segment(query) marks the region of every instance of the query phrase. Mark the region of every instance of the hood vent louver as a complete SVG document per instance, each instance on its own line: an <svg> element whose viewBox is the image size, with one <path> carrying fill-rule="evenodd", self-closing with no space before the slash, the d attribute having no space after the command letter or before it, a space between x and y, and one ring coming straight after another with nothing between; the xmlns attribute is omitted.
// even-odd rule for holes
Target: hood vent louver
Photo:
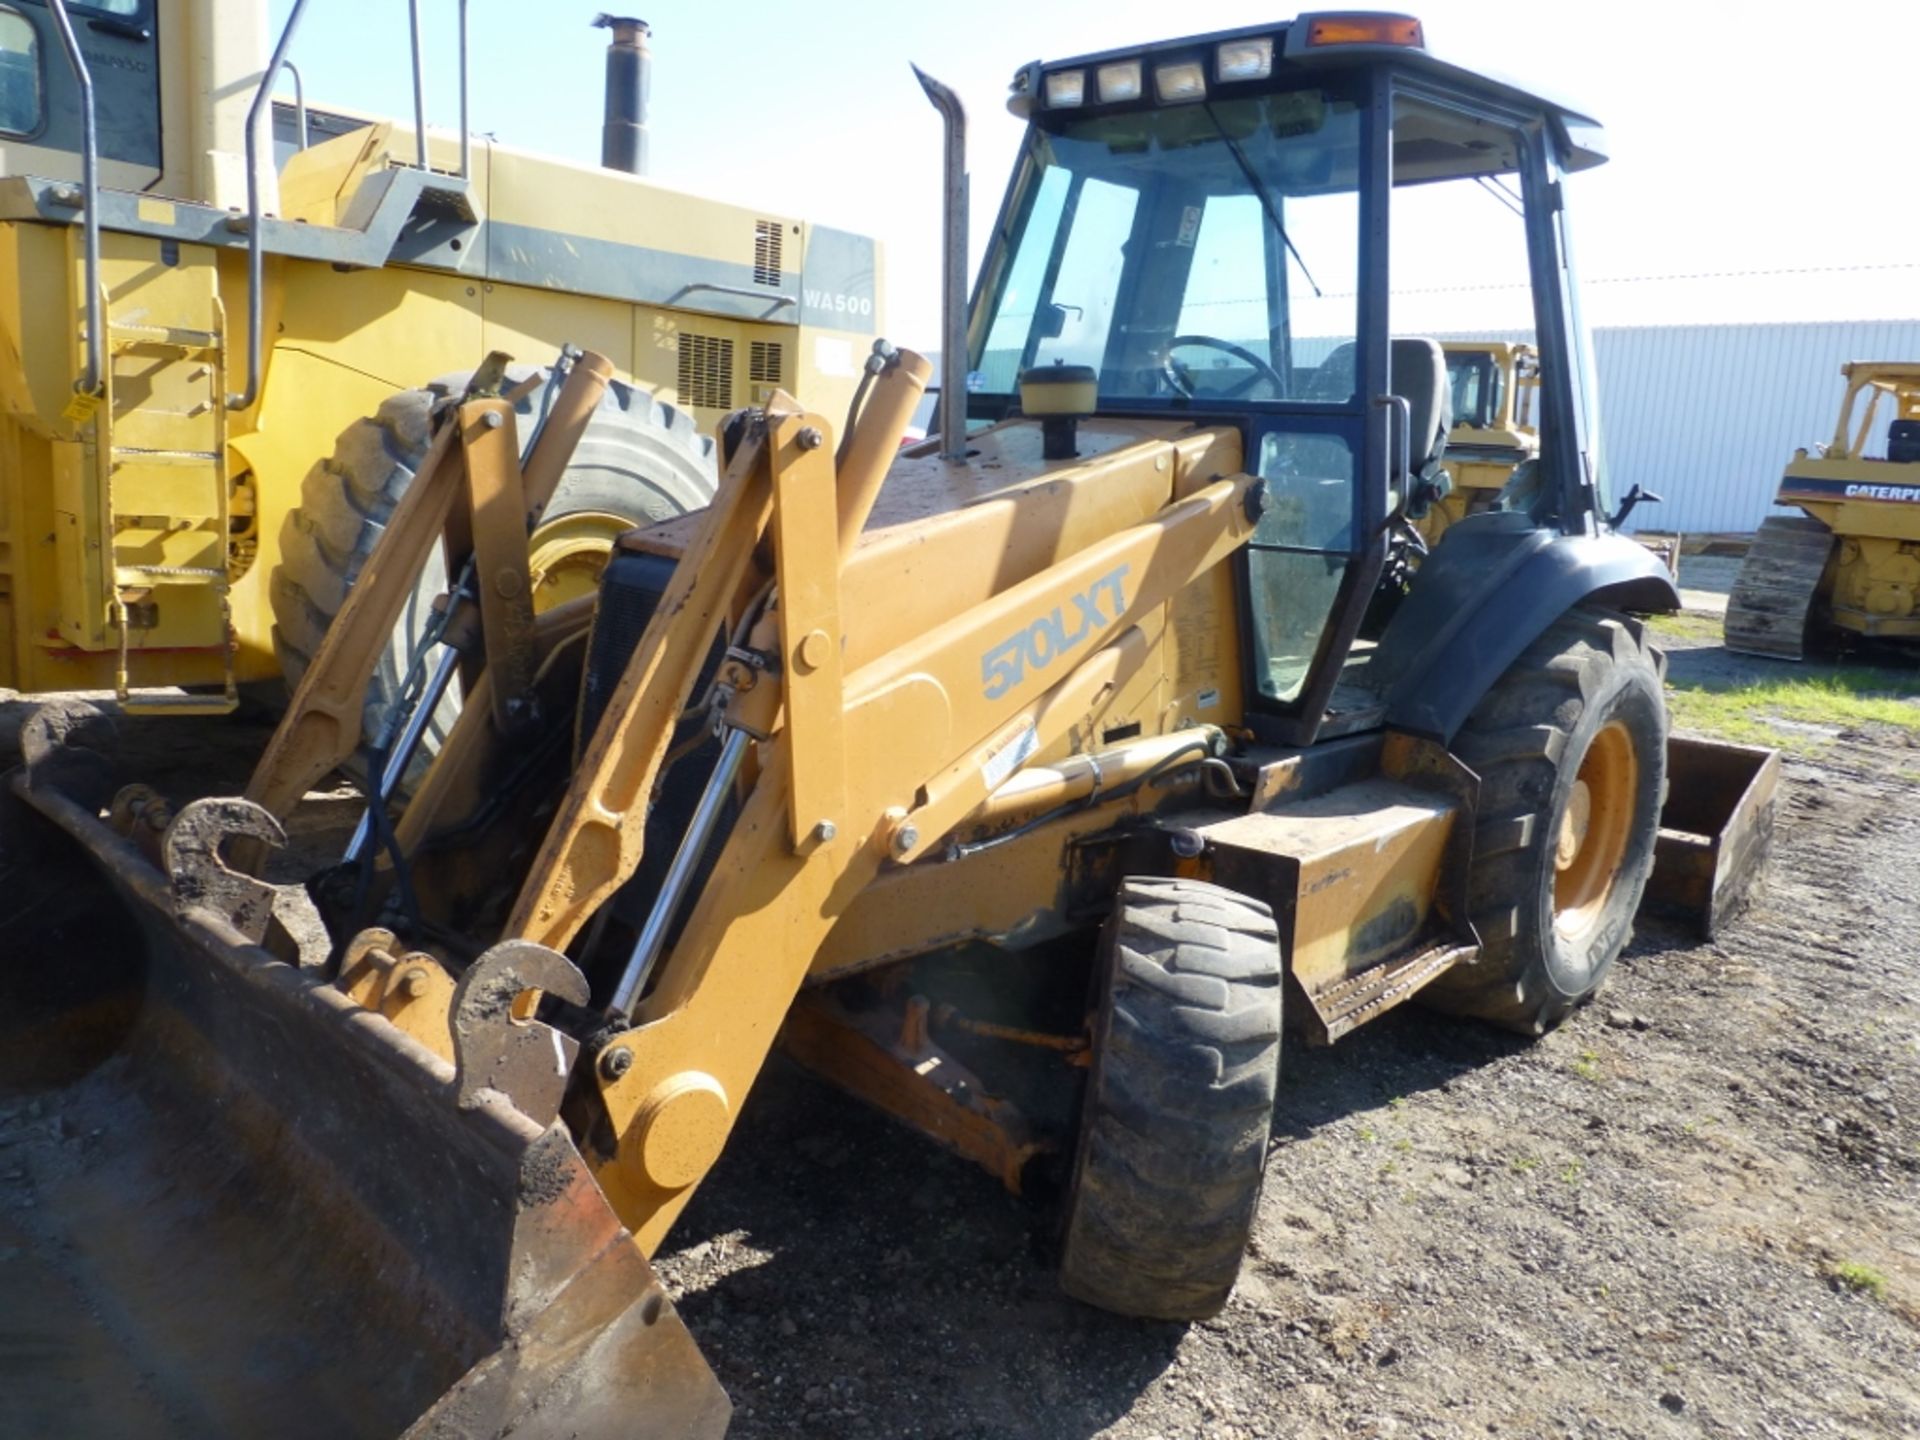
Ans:
<svg viewBox="0 0 1920 1440"><path fill-rule="evenodd" d="M783 348L781 342L757 340L750 342L749 365L749 378L752 383L774 386L782 384Z"/></svg>
<svg viewBox="0 0 1920 1440"><path fill-rule="evenodd" d="M780 222L759 219L755 224L753 280L755 284L777 289L782 282L784 227Z"/></svg>
<svg viewBox="0 0 1920 1440"><path fill-rule="evenodd" d="M683 331L678 338L677 386L680 403L684 406L728 410L734 407L733 380L734 344L731 339Z"/></svg>

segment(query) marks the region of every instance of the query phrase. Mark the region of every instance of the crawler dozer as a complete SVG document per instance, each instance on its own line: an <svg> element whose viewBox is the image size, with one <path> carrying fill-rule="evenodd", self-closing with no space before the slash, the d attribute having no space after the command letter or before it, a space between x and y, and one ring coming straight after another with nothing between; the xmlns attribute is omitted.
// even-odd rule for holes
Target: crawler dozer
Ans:
<svg viewBox="0 0 1920 1440"><path fill-rule="evenodd" d="M66 700L34 713L5 800L8 927L0 1021L9 1168L0 1178L0 1286L65 1340L0 1360L0 1413L27 1431L142 1434L719 1436L729 1406L651 1267L776 1049L1033 1196L1070 1295L1121 1313L1182 1321L1216 1312L1234 1286L1263 1182L1283 1043L1330 1044L1408 1001L1536 1034L1602 985L1649 895L1715 925L1736 909L1766 852L1776 768L1771 752L1669 743L1659 657L1636 615L1678 605L1667 573L1605 523L1561 254L1574 175L1604 157L1593 121L1433 56L1409 17L1321 15L1020 69L1009 102L1030 128L969 308L961 286L963 108L926 78L947 125L946 354L966 357L967 382L944 387L937 438L899 449L931 366L883 344L846 419L779 392L718 426L719 485L706 508L622 535L591 596L535 611L526 548L608 381L604 358L582 354L528 445L506 355L488 355L433 408L425 457L249 774L143 786L116 759L145 720ZM1444 457L1449 389L1439 344L1390 329L1385 244L1395 186L1493 177L1523 196L1541 324L1540 497L1461 519L1410 569L1404 497ZM326 781L361 746L370 673L436 552L454 579L435 614L466 702L419 785L355 806ZM1198 332L1186 311L1230 272L1258 301L1261 339ZM107 906L74 877L90 864L124 903ZM1350 370L1293 363L1302 355L1352 348Z"/></svg>
<svg viewBox="0 0 1920 1440"><path fill-rule="evenodd" d="M1846 386L1832 443L1813 454L1802 447L1787 466L1775 503L1801 509L1801 516L1770 515L1762 521L1730 594L1725 623L1725 644L1731 650L1798 661L1811 649L1830 650L1858 639L1885 640L1909 649L1920 640L1920 365L1857 361L1842 368ZM1891 408L1883 456L1867 455L1883 401Z"/></svg>

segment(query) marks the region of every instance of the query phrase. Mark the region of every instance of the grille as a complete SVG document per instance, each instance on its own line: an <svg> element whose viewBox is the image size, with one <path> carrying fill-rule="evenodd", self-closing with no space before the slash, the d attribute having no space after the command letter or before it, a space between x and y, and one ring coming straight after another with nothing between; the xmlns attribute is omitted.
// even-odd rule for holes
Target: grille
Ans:
<svg viewBox="0 0 1920 1440"><path fill-rule="evenodd" d="M592 736L636 646L671 578L671 563L652 555L627 553L615 549L603 571L589 641L587 662L584 670L575 749L576 757Z"/></svg>
<svg viewBox="0 0 1920 1440"><path fill-rule="evenodd" d="M782 382L783 348L781 342L757 341L750 342L749 377L751 382L778 386Z"/></svg>
<svg viewBox="0 0 1920 1440"><path fill-rule="evenodd" d="M655 610L673 578L674 562L664 557L616 550L602 573L583 680L575 748L576 760L596 731ZM700 721L683 721L675 730L676 745L698 741L698 748L665 772L649 808L640 867L612 902L616 916L637 931L642 925L718 759L721 743L713 736L699 742ZM696 893L702 888L726 840L739 805L730 798L693 881ZM692 693L704 696L718 668L724 652L724 633L716 634Z"/></svg>
<svg viewBox="0 0 1920 1440"><path fill-rule="evenodd" d="M782 281L784 227L778 222L760 220L755 222L754 266L754 284L777 288Z"/></svg>
<svg viewBox="0 0 1920 1440"><path fill-rule="evenodd" d="M688 406L730 410L733 405L733 341L726 338L683 332L678 340L677 387L681 404Z"/></svg>

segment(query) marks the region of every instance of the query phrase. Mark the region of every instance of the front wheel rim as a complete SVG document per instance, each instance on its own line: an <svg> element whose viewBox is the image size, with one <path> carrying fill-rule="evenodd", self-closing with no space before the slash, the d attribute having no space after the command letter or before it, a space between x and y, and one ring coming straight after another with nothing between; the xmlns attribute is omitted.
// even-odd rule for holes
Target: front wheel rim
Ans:
<svg viewBox="0 0 1920 1440"><path fill-rule="evenodd" d="M1639 787L1640 763L1631 732L1622 720L1608 722L1594 737L1582 760L1553 837L1555 931L1564 940L1576 943L1587 940L1598 927L1619 876L1632 835Z"/></svg>
<svg viewBox="0 0 1920 1440"><path fill-rule="evenodd" d="M535 613L543 613L564 603L597 593L602 572L619 536L647 522L603 511L574 511L548 520L537 528L529 541L529 566Z"/></svg>

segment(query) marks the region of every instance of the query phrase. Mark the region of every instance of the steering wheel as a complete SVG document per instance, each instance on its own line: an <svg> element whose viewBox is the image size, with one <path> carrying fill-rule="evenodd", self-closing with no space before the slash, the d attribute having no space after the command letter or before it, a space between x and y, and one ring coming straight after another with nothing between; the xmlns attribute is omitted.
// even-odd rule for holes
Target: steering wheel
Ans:
<svg viewBox="0 0 1920 1440"><path fill-rule="evenodd" d="M1182 347L1199 347L1220 351L1247 364L1254 372L1228 389L1207 394L1206 399L1234 399L1243 396L1256 384L1263 381L1270 386L1275 397L1282 395L1287 387L1284 380L1271 365L1249 350L1216 337L1195 334L1175 337L1165 344L1161 359L1161 372L1177 394L1189 399L1197 399L1191 370L1175 358L1174 351Z"/></svg>

